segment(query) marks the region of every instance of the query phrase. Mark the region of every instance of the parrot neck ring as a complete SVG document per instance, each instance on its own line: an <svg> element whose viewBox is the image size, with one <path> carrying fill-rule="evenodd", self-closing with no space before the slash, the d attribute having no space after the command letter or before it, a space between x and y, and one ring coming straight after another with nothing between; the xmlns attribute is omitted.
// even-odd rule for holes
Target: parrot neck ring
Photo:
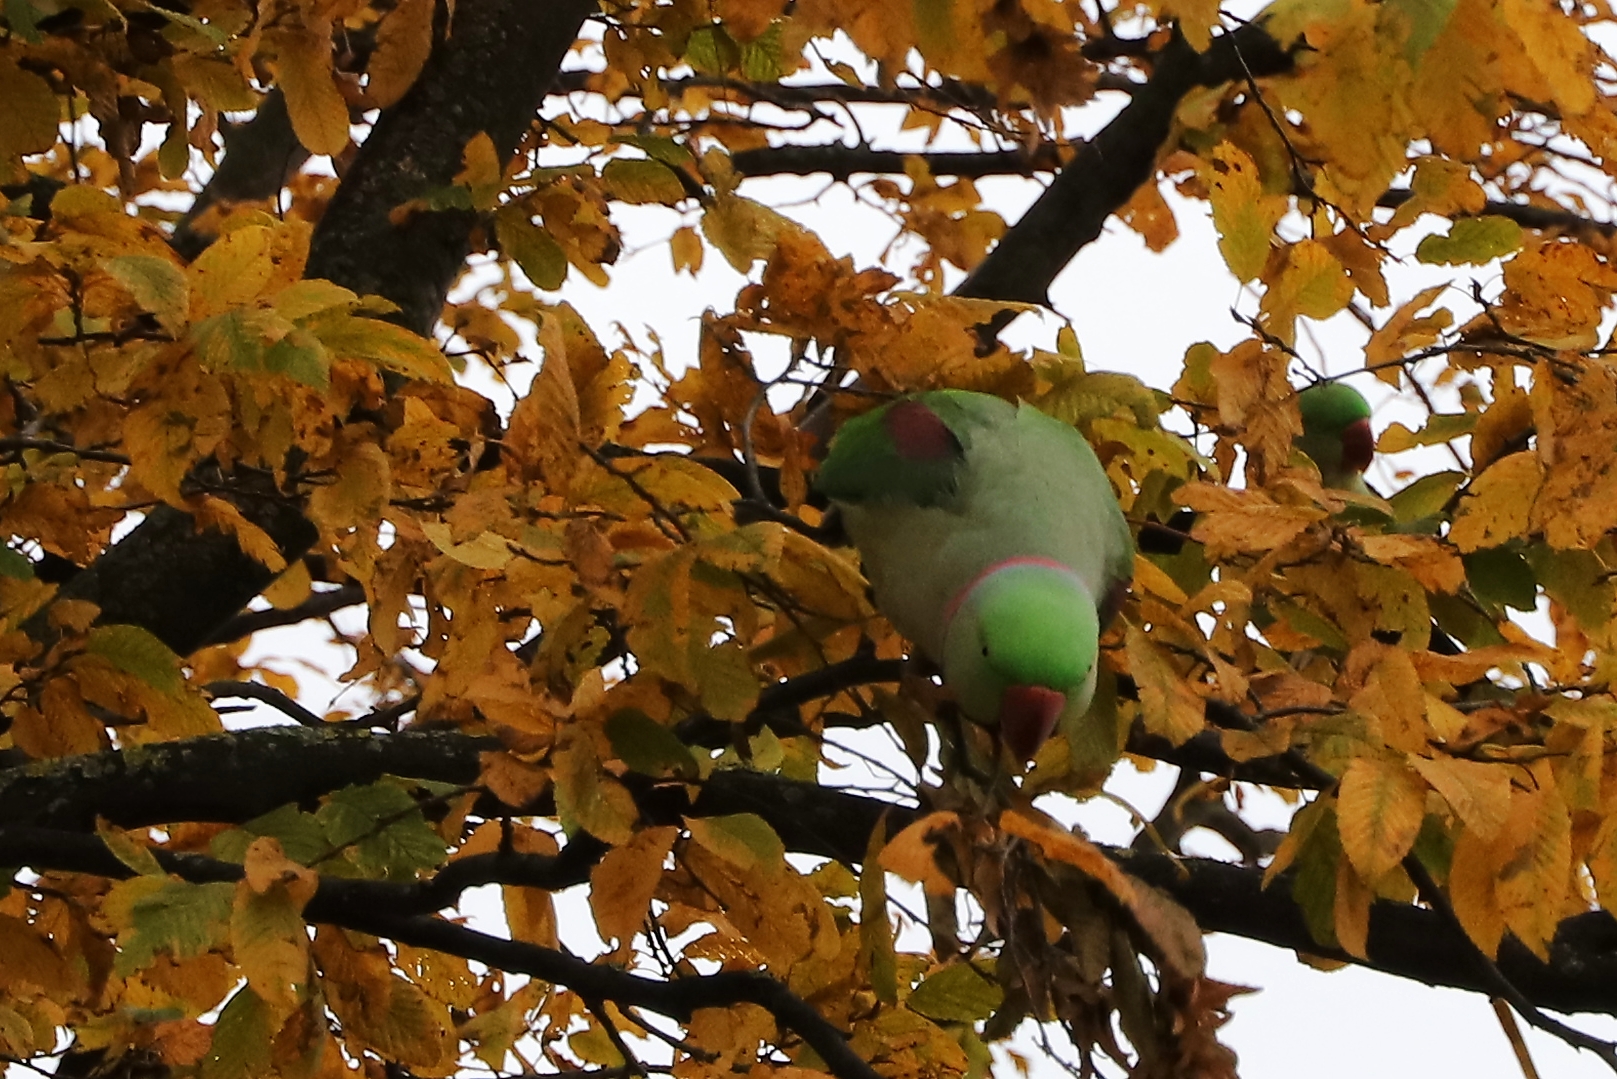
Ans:
<svg viewBox="0 0 1617 1079"><path fill-rule="evenodd" d="M1004 559L985 568L954 594L945 607L944 613L945 624L952 622L962 603L984 580L1004 569L1019 566L1036 566L1056 570L1066 575L1076 577L1071 568L1055 560L1036 556L1025 556Z"/></svg>

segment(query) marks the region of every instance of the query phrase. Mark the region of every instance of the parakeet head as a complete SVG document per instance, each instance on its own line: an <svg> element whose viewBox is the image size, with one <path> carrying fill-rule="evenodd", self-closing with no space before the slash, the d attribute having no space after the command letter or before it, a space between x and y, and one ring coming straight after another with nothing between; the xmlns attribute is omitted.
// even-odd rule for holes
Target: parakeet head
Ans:
<svg viewBox="0 0 1617 1079"><path fill-rule="evenodd" d="M988 569L962 592L949 617L943 663L944 679L970 720L999 729L1002 742L1020 759L1027 760L1053 732L1062 714L1083 714L1094 693L1100 627L1095 602L1075 573L1058 564L1035 559L1013 559Z"/></svg>
<svg viewBox="0 0 1617 1079"><path fill-rule="evenodd" d="M1374 454L1374 436L1369 422L1371 411L1366 399L1356 390L1340 382L1328 382L1312 385L1299 394L1298 402L1303 424L1303 433L1295 439L1295 445L1314 461L1326 486L1355 490L1363 484L1359 478L1372 462Z"/></svg>

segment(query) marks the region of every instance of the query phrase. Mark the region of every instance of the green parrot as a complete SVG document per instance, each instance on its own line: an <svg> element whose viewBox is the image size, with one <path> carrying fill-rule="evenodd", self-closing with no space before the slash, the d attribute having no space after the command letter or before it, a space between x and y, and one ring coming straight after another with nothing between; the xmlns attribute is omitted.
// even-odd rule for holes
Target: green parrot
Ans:
<svg viewBox="0 0 1617 1079"><path fill-rule="evenodd" d="M836 435L815 484L839 509L849 536L859 550L880 611L927 657L938 664L966 717L999 730L1001 742L1026 761L1062 722L1077 722L1089 708L1096 682L1099 634L1117 607L1132 575L1134 545L1108 479L1090 446L1075 429L1029 406L974 392L943 389L899 399L847 422Z"/></svg>
<svg viewBox="0 0 1617 1079"><path fill-rule="evenodd" d="M1362 477L1373 460L1375 439L1369 422L1371 409L1364 397L1352 387L1339 382L1315 383L1298 394L1304 432L1294 440L1294 445L1312 459L1318 468L1324 486L1364 494L1372 493Z"/></svg>

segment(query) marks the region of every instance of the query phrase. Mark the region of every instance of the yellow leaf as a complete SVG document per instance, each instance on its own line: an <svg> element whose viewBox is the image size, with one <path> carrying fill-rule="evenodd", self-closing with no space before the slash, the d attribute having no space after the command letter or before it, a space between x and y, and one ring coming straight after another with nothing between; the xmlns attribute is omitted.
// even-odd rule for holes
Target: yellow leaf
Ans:
<svg viewBox="0 0 1617 1079"><path fill-rule="evenodd" d="M504 568L515 556L508 540L494 532L484 531L467 541L460 543L453 542L450 525L438 522L425 522L420 525L423 534L442 552L461 564L480 569L495 570Z"/></svg>
<svg viewBox="0 0 1617 1079"><path fill-rule="evenodd" d="M743 813L711 818L688 818L685 822L693 841L742 870L772 869L782 862L785 852L784 846L772 827L756 814Z"/></svg>
<svg viewBox="0 0 1617 1079"><path fill-rule="evenodd" d="M1118 213L1123 223L1139 234L1149 250L1160 253L1178 238L1179 232L1173 212L1156 183L1149 182L1142 185Z"/></svg>
<svg viewBox="0 0 1617 1079"><path fill-rule="evenodd" d="M1540 779L1544 784L1533 790L1513 792L1511 814L1495 842L1494 862L1499 868L1495 889L1506 926L1536 955L1547 960L1549 943L1565 911L1570 884L1572 842L1570 813L1557 788ZM1535 780L1550 773L1535 771Z"/></svg>
<svg viewBox="0 0 1617 1079"><path fill-rule="evenodd" d="M46 151L57 141L61 109L55 94L43 79L16 66L15 58L19 53L11 51L0 62L0 101L7 103L0 111L0 177L9 181L21 175L20 156Z"/></svg>
<svg viewBox="0 0 1617 1079"><path fill-rule="evenodd" d="M432 20L435 9L435 0L403 0L382 19L376 31L376 46L367 65L367 95L376 107L385 108L397 102L415 81L431 52L432 44Z"/></svg>
<svg viewBox="0 0 1617 1079"><path fill-rule="evenodd" d="M678 175L667 164L652 158L637 159L613 158L602 168L601 178L611 198L630 204L659 204L672 206L686 197L686 191Z"/></svg>
<svg viewBox="0 0 1617 1079"><path fill-rule="evenodd" d="M199 531L212 529L232 536L242 551L275 574L286 568L286 560L275 541L261 528L246 519L238 508L222 499L211 495L204 495L191 509Z"/></svg>
<svg viewBox="0 0 1617 1079"><path fill-rule="evenodd" d="M1299 316L1320 320L1328 318L1345 308L1355 290L1343 267L1323 244L1312 240L1304 240L1285 249L1285 261L1278 277L1265 292L1259 307L1267 329L1287 343L1293 339L1295 319Z"/></svg>
<svg viewBox="0 0 1617 1079"><path fill-rule="evenodd" d="M1447 885L1450 898L1458 920L1477 947L1490 957L1496 955L1505 927L1495 888L1496 871L1492 843L1463 828L1456 838Z"/></svg>
<svg viewBox="0 0 1617 1079"><path fill-rule="evenodd" d="M1125 648L1130 671L1139 688L1142 719L1148 731L1168 738L1172 744L1179 745L1200 733L1204 725L1204 704L1190 687L1185 676L1176 668L1168 656L1160 649L1136 625L1127 627Z"/></svg>
<svg viewBox="0 0 1617 1079"><path fill-rule="evenodd" d="M399 326L378 320L351 316L344 313L330 313L308 321L306 327L336 357L366 360L412 379L444 384L453 383L453 371L448 360L434 343Z"/></svg>
<svg viewBox="0 0 1617 1079"><path fill-rule="evenodd" d="M689 226L683 226L674 232L670 240L670 248L674 271L687 273L694 277L702 268L705 247L697 230Z"/></svg>
<svg viewBox="0 0 1617 1079"><path fill-rule="evenodd" d="M1410 763L1432 787L1446 800L1468 830L1480 840L1492 840L1507 820L1511 807L1510 767L1504 764L1477 762L1442 756L1433 758L1411 757Z"/></svg>
<svg viewBox="0 0 1617 1079"><path fill-rule="evenodd" d="M1403 569L1430 592L1456 593L1465 583L1465 565L1452 548L1435 537L1404 534L1374 534L1356 536L1356 541L1367 557L1378 563Z"/></svg>
<svg viewBox="0 0 1617 1079"><path fill-rule="evenodd" d="M63 957L58 954L42 931L43 926L36 930L20 918L0 913L0 985L13 1000L28 994L25 986L52 994L69 992L79 980Z"/></svg>
<svg viewBox="0 0 1617 1079"><path fill-rule="evenodd" d="M1338 943L1345 952L1366 959L1371 905L1375 894L1358 874L1349 860L1344 858L1338 862L1333 913L1333 924Z"/></svg>
<svg viewBox="0 0 1617 1079"><path fill-rule="evenodd" d="M1398 865L1413 845L1423 819L1426 787L1419 777L1401 763L1369 757L1355 757L1342 779L1337 805L1338 827L1343 849L1362 879L1373 884Z"/></svg>
<svg viewBox="0 0 1617 1079"><path fill-rule="evenodd" d="M1534 451L1521 451L1500 459L1474 480L1461 500L1454 523L1449 532L1449 540L1461 553L1469 553L1487 547L1493 547L1526 535L1534 502L1543 480L1543 467Z"/></svg>
<svg viewBox="0 0 1617 1079"><path fill-rule="evenodd" d="M614 939L625 948L641 928L649 913L651 899L662 879L665 861L679 832L675 827L657 827L638 832L628 844L611 849L591 871L589 900L599 932L608 943Z"/></svg>
<svg viewBox="0 0 1617 1079"><path fill-rule="evenodd" d="M1499 12L1505 23L1520 36L1523 49L1553 92L1556 101L1567 114L1579 116L1593 108L1597 100L1596 82L1594 78L1595 50L1574 19L1568 17L1558 5L1535 3L1531 0L1500 0Z"/></svg>
<svg viewBox="0 0 1617 1079"><path fill-rule="evenodd" d="M755 261L769 258L775 250L778 238L784 232L800 232L800 227L776 211L750 199L730 194L721 194L706 207L701 223L702 231L708 240L726 259L737 272L747 274Z"/></svg>
<svg viewBox="0 0 1617 1079"><path fill-rule="evenodd" d="M269 292L276 291L300 277L307 253L305 236L300 230L276 229L260 225L249 225L233 229L213 242L186 270L190 296L190 321L194 324L250 302Z"/></svg>
<svg viewBox="0 0 1617 1079"><path fill-rule="evenodd" d="M39 707L22 706L17 710L11 733L14 743L31 758L42 759L99 752L108 745L105 727L88 712L72 678L56 678L47 683L40 695Z"/></svg>
<svg viewBox="0 0 1617 1079"><path fill-rule="evenodd" d="M347 147L349 139L349 118L347 106L335 83L332 66L331 26L328 19L311 18L307 27L280 29L264 35L273 40L277 55L278 81L285 97L293 129L302 145L315 155L336 156Z"/></svg>
<svg viewBox="0 0 1617 1079"><path fill-rule="evenodd" d="M1254 280L1267 262L1274 229L1288 206L1285 197L1264 194L1257 164L1245 151L1225 141L1214 148L1211 160L1203 165L1202 176L1208 187L1214 223L1219 235L1219 247L1232 273L1243 282Z"/></svg>
<svg viewBox="0 0 1617 1079"><path fill-rule="evenodd" d="M161 877L166 875L149 846L140 842L124 831L113 827L98 816L96 823L96 834L119 861L141 875Z"/></svg>
<svg viewBox="0 0 1617 1079"><path fill-rule="evenodd" d="M960 829L960 820L957 814L947 811L935 811L906 827L883 848L879 857L879 864L882 869L905 879L920 883L928 895L952 895L957 885L941 870L937 858L934 837Z"/></svg>
<svg viewBox="0 0 1617 1079"><path fill-rule="evenodd" d="M539 325L539 341L544 350L544 361L527 394L516 403L507 432L506 445L527 466L538 471L553 490L564 490L579 463L582 420L577 390L568 361L568 349L560 318L547 316Z"/></svg>
<svg viewBox="0 0 1617 1079"><path fill-rule="evenodd" d="M244 880L236 889L230 924L231 954L248 983L273 1014L283 1018L297 1007L302 989L311 981L306 928L301 912L303 905L284 884L273 883L261 892ZM313 874L301 867L296 867L311 878L304 890L305 896L313 894Z"/></svg>
<svg viewBox="0 0 1617 1079"><path fill-rule="evenodd" d="M1046 857L1065 863L1101 884L1123 905L1132 906L1135 901L1136 883L1095 845L1068 830L1055 828L1013 810L1001 812L999 826L1004 833L1033 842Z"/></svg>
<svg viewBox="0 0 1617 1079"><path fill-rule="evenodd" d="M310 495L310 514L313 519L328 529L346 529L377 520L388 500L391 490L390 462L385 450L372 440L356 440L339 460L333 477L325 483L315 487Z"/></svg>

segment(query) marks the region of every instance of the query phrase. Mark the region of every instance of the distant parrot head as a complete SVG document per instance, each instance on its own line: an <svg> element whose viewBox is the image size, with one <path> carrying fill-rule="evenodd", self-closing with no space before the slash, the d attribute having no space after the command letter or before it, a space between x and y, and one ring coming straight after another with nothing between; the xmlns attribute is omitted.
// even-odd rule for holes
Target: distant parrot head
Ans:
<svg viewBox="0 0 1617 1079"><path fill-rule="evenodd" d="M989 568L965 590L953 608L946 633L943 674L968 718L999 730L1002 741L1020 760L1027 760L1050 737L1063 714L1083 715L1094 693L1100 627L1095 602L1075 573L1063 566L1037 559L1013 559Z"/></svg>
<svg viewBox="0 0 1617 1079"><path fill-rule="evenodd" d="M1353 388L1340 382L1324 382L1308 387L1299 393L1298 401L1304 432L1293 441L1295 445L1312 459L1318 468L1325 486L1348 490L1365 491L1362 475L1372 462L1374 454L1374 436L1369 422L1371 411L1366 399Z"/></svg>

